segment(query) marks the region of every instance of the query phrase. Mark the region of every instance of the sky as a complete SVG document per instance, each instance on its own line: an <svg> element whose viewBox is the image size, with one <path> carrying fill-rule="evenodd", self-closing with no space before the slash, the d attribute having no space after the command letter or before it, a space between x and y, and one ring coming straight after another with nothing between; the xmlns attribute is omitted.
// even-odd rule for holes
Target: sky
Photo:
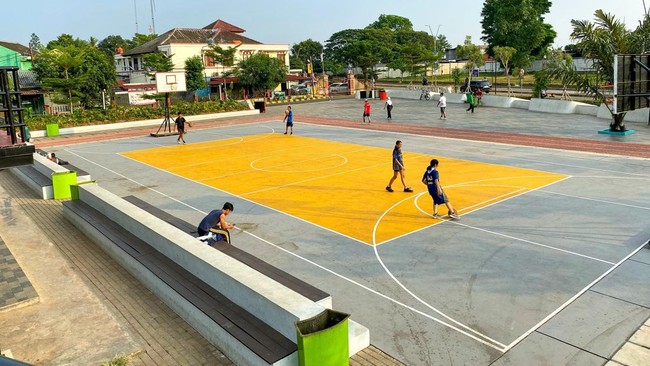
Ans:
<svg viewBox="0 0 650 366"><path fill-rule="evenodd" d="M481 12L483 5L483 0L355 0L306 1L302 0L129 0L34 0L27 2L4 0L1 6L3 25L0 29L0 41L15 42L28 46L32 32L36 34L44 45L64 33L88 40L91 36L100 40L109 35L119 35L130 40L136 31L136 19L138 33L148 33L154 23L156 33L161 34L173 28L201 28L216 20L221 19L246 30L245 36L264 43L292 45L310 38L323 44L332 34L345 29L362 28L374 22L382 14L398 15L410 19L414 29L445 35L452 46L462 44L467 35L471 36L474 44L482 44ZM600 9L614 14L626 23L628 29L634 29L645 13L643 0L553 0L550 12L545 15L546 22L551 24L557 33L554 46L561 47L570 43L571 19L592 20L595 10ZM151 3L155 8L152 21Z"/></svg>

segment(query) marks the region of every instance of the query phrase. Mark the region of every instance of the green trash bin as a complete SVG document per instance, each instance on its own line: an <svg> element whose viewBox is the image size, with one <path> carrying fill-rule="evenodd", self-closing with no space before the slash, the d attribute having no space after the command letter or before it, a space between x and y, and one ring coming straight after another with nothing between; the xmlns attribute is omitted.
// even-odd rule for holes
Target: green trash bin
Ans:
<svg viewBox="0 0 650 366"><path fill-rule="evenodd" d="M46 125L46 132L48 137L60 136L59 135L59 125L55 123L51 123Z"/></svg>
<svg viewBox="0 0 650 366"><path fill-rule="evenodd" d="M71 186L77 184L77 176L75 171L70 171L66 172L52 172L52 183L54 199L71 199Z"/></svg>
<svg viewBox="0 0 650 366"><path fill-rule="evenodd" d="M299 366L319 366L326 365L330 366L349 365L348 320L349 314L335 311L327 308L325 311L312 318L296 322L297 336L297 343L299 362Z"/></svg>

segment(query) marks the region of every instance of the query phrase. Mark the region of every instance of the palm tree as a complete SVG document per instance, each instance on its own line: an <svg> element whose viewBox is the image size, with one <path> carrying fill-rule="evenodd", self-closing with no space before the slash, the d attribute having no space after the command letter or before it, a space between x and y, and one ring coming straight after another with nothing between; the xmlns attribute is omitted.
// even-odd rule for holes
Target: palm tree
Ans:
<svg viewBox="0 0 650 366"><path fill-rule="evenodd" d="M597 101L605 101L605 97L599 85L601 81L611 84L614 79L614 55L629 53L631 42L630 32L625 28L625 24L614 16L599 9L595 13L594 22L573 20L571 22L573 28L571 39L577 41L576 46L586 58L590 59L599 77L594 80L587 75L580 75L576 81L578 90L594 96ZM624 122L625 113L616 113L607 105L614 119L609 128L613 131L625 131Z"/></svg>

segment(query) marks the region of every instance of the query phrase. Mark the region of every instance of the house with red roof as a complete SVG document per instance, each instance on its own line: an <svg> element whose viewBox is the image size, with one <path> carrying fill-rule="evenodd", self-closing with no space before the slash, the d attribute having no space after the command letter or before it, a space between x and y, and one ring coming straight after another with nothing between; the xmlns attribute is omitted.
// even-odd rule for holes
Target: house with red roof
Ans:
<svg viewBox="0 0 650 366"><path fill-rule="evenodd" d="M271 57L276 57L282 60L285 65L289 66L289 44L266 44L244 36L245 30L219 19L202 28L174 28L162 34L156 38L137 47L115 55L115 64L118 77L122 79L128 79L130 83L145 83L150 81L143 63L145 55L156 52L162 52L171 57L174 67L173 71L180 72L184 71L185 61L192 56L200 56L203 61L206 77L218 77L233 68L219 64L205 53L213 44L224 49L236 47L237 49L234 59L235 66L239 61L246 59L256 53L264 53Z"/></svg>

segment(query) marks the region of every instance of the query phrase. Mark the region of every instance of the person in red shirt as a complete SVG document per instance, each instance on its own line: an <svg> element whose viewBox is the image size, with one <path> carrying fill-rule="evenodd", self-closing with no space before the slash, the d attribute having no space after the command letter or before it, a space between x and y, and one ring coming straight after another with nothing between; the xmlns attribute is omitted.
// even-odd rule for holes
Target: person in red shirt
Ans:
<svg viewBox="0 0 650 366"><path fill-rule="evenodd" d="M366 120L366 116L368 119L368 124L372 123L371 122L370 113L371 115L371 106L368 100L369 99L365 99L364 108L362 125Z"/></svg>

